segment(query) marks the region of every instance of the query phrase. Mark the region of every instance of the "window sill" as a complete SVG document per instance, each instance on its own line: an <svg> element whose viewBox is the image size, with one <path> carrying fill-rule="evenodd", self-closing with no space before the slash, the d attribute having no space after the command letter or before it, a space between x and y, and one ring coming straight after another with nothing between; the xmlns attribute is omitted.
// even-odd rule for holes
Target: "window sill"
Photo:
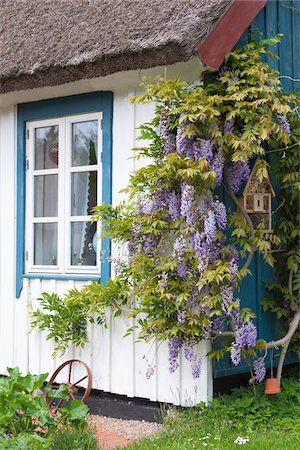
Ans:
<svg viewBox="0 0 300 450"><path fill-rule="evenodd" d="M101 276L100 275L100 274L96 275L92 275L70 274L66 274L62 275L58 274L43 274L35 273L37 274L31 273L33 274L23 274L23 278L26 279L37 279L56 280L60 280L67 281L71 280L78 281L100 281Z"/></svg>

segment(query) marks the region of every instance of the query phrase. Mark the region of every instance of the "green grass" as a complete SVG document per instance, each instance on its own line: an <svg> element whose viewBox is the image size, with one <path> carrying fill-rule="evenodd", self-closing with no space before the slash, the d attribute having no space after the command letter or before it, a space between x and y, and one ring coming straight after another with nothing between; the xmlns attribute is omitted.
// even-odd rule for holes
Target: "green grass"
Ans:
<svg viewBox="0 0 300 450"><path fill-rule="evenodd" d="M61 429L50 435L46 435L42 436L35 433L23 432L14 437L10 437L0 436L0 450L99 450L93 434L89 430L81 428L76 430Z"/></svg>
<svg viewBox="0 0 300 450"><path fill-rule="evenodd" d="M209 408L202 407L177 411L174 416L165 418L162 432L150 439L145 439L126 448L133 450L150 450L154 449L169 450L211 449L220 450L240 448L258 450L300 450L300 403L299 380L292 381L288 380L283 382L283 392L275 396L266 396L260 387L258 397L254 398L249 390L245 388L234 390L233 394L220 397L214 400ZM236 437L249 438L248 442L241 444L235 443Z"/></svg>
<svg viewBox="0 0 300 450"><path fill-rule="evenodd" d="M70 431L64 430L60 430L54 434L51 445L50 449L53 450L98 450L98 446L92 433L87 430L78 430Z"/></svg>

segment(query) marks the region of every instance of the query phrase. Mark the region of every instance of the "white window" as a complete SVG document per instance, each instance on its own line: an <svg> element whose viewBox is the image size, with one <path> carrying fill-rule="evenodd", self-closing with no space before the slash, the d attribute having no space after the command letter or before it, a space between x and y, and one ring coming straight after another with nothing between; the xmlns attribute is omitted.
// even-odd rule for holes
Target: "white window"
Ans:
<svg viewBox="0 0 300 450"><path fill-rule="evenodd" d="M102 175L101 170L101 145L102 141L101 130L101 113L95 113L31 122L27 122L26 174L26 273L74 274L89 274L94 275L100 273L100 246L97 242L97 224L89 221L93 209L101 200Z"/></svg>

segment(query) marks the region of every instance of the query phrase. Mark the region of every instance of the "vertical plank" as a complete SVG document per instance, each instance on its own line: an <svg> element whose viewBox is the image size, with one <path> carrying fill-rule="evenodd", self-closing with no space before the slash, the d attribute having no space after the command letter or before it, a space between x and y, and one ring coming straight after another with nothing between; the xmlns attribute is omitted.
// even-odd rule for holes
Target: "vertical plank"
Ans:
<svg viewBox="0 0 300 450"><path fill-rule="evenodd" d="M140 397L147 398L153 401L157 401L158 397L157 392L157 382L159 369L158 365L157 356L157 344L156 340L153 340L148 343L142 342L135 342L135 368L134 366L135 373L135 396ZM147 371L149 368L153 368L154 372L151 376L147 377Z"/></svg>
<svg viewBox="0 0 300 450"><path fill-rule="evenodd" d="M173 403L176 405L179 405L181 400L181 386L180 382L181 378L182 363L182 359L180 355L180 366L174 373L170 374L169 370L168 357L168 342L162 342L158 344L157 353L157 400L164 402Z"/></svg>
<svg viewBox="0 0 300 450"><path fill-rule="evenodd" d="M14 365L19 367L20 371L25 374L28 372L29 366L29 354L28 331L28 318L27 299L29 280L25 278L23 285L23 289L20 298L16 301L15 310L15 314L14 318L15 322L14 351Z"/></svg>
<svg viewBox="0 0 300 450"><path fill-rule="evenodd" d="M295 0L291 2L293 7L292 14L292 27L291 34L292 32L293 52L293 77L295 80L293 84L293 90L297 92L300 96L300 0Z"/></svg>
<svg viewBox="0 0 300 450"><path fill-rule="evenodd" d="M14 107L3 109L0 113L0 270L1 268L0 277L0 373L6 373L6 366L11 367L15 365L14 342L15 325L14 318L15 307L14 296L15 248L15 217L13 213L15 209L15 143L14 138L15 120Z"/></svg>
<svg viewBox="0 0 300 450"><path fill-rule="evenodd" d="M273 37L279 33L278 26L278 2L276 1L274 2L267 2L265 7L266 25L266 38ZM267 63L275 70L279 70L279 59L273 59L268 56L266 58ZM279 52L279 44L275 44L277 45L272 46L271 51L277 56Z"/></svg>
<svg viewBox="0 0 300 450"><path fill-rule="evenodd" d="M46 337L48 333L43 331L41 334L41 353L40 357L41 371L43 373L48 372L50 377L54 371L56 366L55 363L55 359L52 355L54 350L54 340L47 340ZM40 291L38 295L41 296L42 292L46 292L48 288L48 293L55 293L57 289L57 280L52 280L47 284L45 286L45 280L41 280L40 285Z"/></svg>
<svg viewBox="0 0 300 450"><path fill-rule="evenodd" d="M108 311L106 314L106 327L94 325L93 328L93 370L92 374L93 378L93 386L95 389L99 389L103 390L107 392L111 392L111 322L112 322L110 313Z"/></svg>
<svg viewBox="0 0 300 450"><path fill-rule="evenodd" d="M28 369L30 373L35 374L40 373L41 369L41 365L40 361L42 352L41 341L42 338L41 333L34 329L35 330L30 331L28 338L29 351L29 355L28 362L29 360L29 365ZM30 313L40 307L37 298L41 297L40 296L41 290L41 279L28 280L28 288L27 292L28 304L28 322L30 322ZM29 327L30 330L30 324Z"/></svg>
<svg viewBox="0 0 300 450"><path fill-rule="evenodd" d="M279 31L284 34L281 43L279 47L279 54L280 60L279 64L281 76L285 76L293 77L293 57L292 53L293 51L292 28L292 15L291 2L286 0L279 1L279 13L278 15ZM288 78L282 78L281 83L284 91L289 91L293 90L293 82Z"/></svg>

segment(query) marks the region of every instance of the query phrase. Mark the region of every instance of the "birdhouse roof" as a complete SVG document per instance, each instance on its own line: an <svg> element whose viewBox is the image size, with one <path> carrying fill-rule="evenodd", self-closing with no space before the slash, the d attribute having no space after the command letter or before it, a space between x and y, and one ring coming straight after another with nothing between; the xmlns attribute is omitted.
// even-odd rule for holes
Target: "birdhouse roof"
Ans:
<svg viewBox="0 0 300 450"><path fill-rule="evenodd" d="M251 186L256 173L258 162L259 164L260 159L258 158L255 162L249 178L246 184L244 189L243 194L246 194L250 189L251 191ZM273 195L271 196L275 197L275 192L269 178L265 178L262 182L257 182L260 184L266 184L269 188L269 192Z"/></svg>

